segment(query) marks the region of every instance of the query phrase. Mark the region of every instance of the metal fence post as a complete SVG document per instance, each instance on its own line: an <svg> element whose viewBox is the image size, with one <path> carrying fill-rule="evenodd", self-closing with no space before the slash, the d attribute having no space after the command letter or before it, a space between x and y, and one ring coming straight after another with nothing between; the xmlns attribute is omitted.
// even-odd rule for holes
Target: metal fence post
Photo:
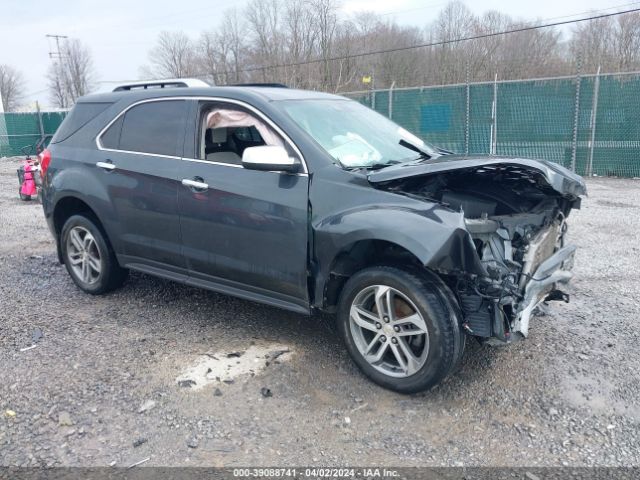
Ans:
<svg viewBox="0 0 640 480"><path fill-rule="evenodd" d="M45 135L43 124L42 115L39 104L36 100L36 112L38 120L38 125L40 134L40 138L43 139Z"/></svg>
<svg viewBox="0 0 640 480"><path fill-rule="evenodd" d="M371 77L371 84L370 82L371 88L371 107L374 111L375 109L376 102L375 81L375 73L373 70Z"/></svg>
<svg viewBox="0 0 640 480"><path fill-rule="evenodd" d="M574 118L573 135L572 146L571 169L574 173L576 169L577 145L578 141L579 119L580 98L581 76L581 56L578 57L576 80L576 94L575 101Z"/></svg>
<svg viewBox="0 0 640 480"><path fill-rule="evenodd" d="M394 80L391 85L389 90L388 97L388 115L389 119L393 119L393 90L395 86L395 80Z"/></svg>
<svg viewBox="0 0 640 480"><path fill-rule="evenodd" d="M599 64L594 82L594 87L590 126L591 128L591 135L589 145L590 149L589 154L589 158L586 173L587 176L593 176L593 161L595 144L596 126L599 94L600 74L601 68Z"/></svg>
<svg viewBox="0 0 640 480"><path fill-rule="evenodd" d="M490 155L496 155L497 151L497 76L497 72L495 75L493 87L492 117L491 134Z"/></svg>
<svg viewBox="0 0 640 480"><path fill-rule="evenodd" d="M469 65L467 62L466 75L466 101L465 124L465 155L469 155L469 148L470 126L470 94L469 71Z"/></svg>

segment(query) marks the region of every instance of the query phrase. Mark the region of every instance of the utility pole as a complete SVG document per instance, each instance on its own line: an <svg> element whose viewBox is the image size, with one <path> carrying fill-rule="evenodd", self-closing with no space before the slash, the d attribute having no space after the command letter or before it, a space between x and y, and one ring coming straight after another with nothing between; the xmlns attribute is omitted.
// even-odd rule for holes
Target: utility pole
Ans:
<svg viewBox="0 0 640 480"><path fill-rule="evenodd" d="M64 35L52 34L46 34L47 39L54 39L55 43L55 50L51 50L51 44L49 43L50 50L49 52L49 56L52 62L53 71L52 73L55 77L55 88L56 92L55 94L58 99L59 106L63 107L67 106L66 94L61 87L64 77L63 70L65 70L64 59L65 55L61 49L61 40L66 40L68 37Z"/></svg>
<svg viewBox="0 0 640 480"><path fill-rule="evenodd" d="M63 57L63 55L60 48L60 40L63 39L67 39L68 37L63 35L49 34L46 35L47 38L52 38L55 40L56 50L54 51L49 51L49 57L52 59L59 59Z"/></svg>

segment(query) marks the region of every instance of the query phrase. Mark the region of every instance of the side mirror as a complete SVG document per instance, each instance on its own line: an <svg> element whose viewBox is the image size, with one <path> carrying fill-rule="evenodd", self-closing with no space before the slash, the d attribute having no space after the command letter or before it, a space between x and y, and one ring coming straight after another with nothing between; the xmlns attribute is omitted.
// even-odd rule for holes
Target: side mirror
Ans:
<svg viewBox="0 0 640 480"><path fill-rule="evenodd" d="M298 171L299 165L294 158L290 158L285 148L281 146L258 146L254 147L249 147L244 150L242 158L242 164L244 168L248 169L266 171L277 171L294 172Z"/></svg>

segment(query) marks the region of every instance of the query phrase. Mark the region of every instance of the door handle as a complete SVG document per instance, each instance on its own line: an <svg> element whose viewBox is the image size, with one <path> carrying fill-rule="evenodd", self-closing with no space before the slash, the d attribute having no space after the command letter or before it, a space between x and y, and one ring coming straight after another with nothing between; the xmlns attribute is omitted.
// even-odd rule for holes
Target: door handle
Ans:
<svg viewBox="0 0 640 480"><path fill-rule="evenodd" d="M109 160L108 160L104 162L98 162L97 161L96 166L105 170L110 171L114 170L117 167Z"/></svg>
<svg viewBox="0 0 640 480"><path fill-rule="evenodd" d="M209 186L204 181L201 177L195 177L192 179L182 179L182 185L186 186L194 190L198 191L202 191L207 190Z"/></svg>

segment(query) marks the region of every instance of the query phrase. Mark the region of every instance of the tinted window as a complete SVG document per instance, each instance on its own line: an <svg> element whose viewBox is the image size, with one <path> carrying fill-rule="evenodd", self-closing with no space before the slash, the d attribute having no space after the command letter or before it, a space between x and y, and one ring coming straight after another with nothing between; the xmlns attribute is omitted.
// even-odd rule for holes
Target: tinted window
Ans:
<svg viewBox="0 0 640 480"><path fill-rule="evenodd" d="M115 149L119 148L120 137L124 116L120 116L105 132L100 138L100 142L104 148Z"/></svg>
<svg viewBox="0 0 640 480"><path fill-rule="evenodd" d="M69 114L66 117L56 132L51 142L52 143L57 143L67 139L112 104L113 103L95 103L81 102L76 104Z"/></svg>
<svg viewBox="0 0 640 480"><path fill-rule="evenodd" d="M159 101L140 104L128 110L124 116L118 149L138 152L177 156L182 154L187 107L187 102L182 100L173 100L169 101Z"/></svg>

